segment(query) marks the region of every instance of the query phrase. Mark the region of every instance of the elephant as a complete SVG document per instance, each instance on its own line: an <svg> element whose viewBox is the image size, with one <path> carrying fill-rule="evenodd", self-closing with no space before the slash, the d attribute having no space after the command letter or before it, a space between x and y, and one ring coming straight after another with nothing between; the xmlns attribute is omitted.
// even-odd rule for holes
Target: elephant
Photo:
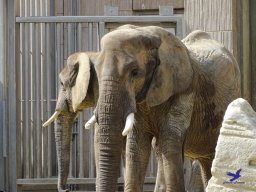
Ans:
<svg viewBox="0 0 256 192"><path fill-rule="evenodd" d="M153 26L141 27L130 25L125 25L103 36L101 43L102 50L98 53L78 53L69 57L67 65L60 74L61 86L55 112L51 118L44 124L46 126L55 120L55 138L57 145L58 167L59 172L58 187L59 191L65 191L64 187L67 179L68 171L71 130L70 126L79 111L86 107L96 106L94 114L84 127L95 125L95 153L97 174L96 191L110 192L115 191L120 168L121 154L125 145L125 184L124 188L126 192L138 192L143 191L143 185L151 148L151 143L154 137L154 147L157 152L159 165L163 167L157 174L157 178L164 178L164 187L166 191L185 192L183 170L183 155L199 162L205 187L211 176L210 170L224 113L229 103L240 96L240 72L237 62L230 52L222 45L214 40L206 33L202 31L194 31L181 41L171 33L160 27Z"/></svg>
<svg viewBox="0 0 256 192"><path fill-rule="evenodd" d="M79 112L86 108L93 107L97 103L98 93L98 81L96 73L93 66L93 62L99 53L95 52L78 52L68 56L67 63L64 68L59 75L60 83L60 87L57 100L55 112L43 125L45 127L55 121L54 129L57 155L58 169L58 191L69 191L65 188L69 171L70 155L71 136L72 130L72 125Z"/></svg>

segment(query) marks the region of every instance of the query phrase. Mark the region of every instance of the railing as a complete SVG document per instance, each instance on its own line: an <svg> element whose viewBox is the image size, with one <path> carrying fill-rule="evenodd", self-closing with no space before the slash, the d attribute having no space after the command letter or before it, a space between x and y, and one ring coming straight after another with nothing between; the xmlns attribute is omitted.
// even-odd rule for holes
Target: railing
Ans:
<svg viewBox="0 0 256 192"><path fill-rule="evenodd" d="M42 123L54 112L58 90L58 74L63 67L68 56L72 53L78 51L100 51L100 39L105 33L120 25L127 23L141 25L156 25L164 27L168 30L175 32L177 36L182 37L182 16L93 16L89 17L85 16L24 16L16 18L16 22L19 26L20 35L16 40L20 54L16 64L17 102L17 182L18 185L30 184L34 185L46 183L56 183L57 169L53 125L51 125L47 128L42 128ZM69 183L85 183L94 181L95 175L95 170L93 150L93 130L88 131L84 131L83 125L92 114L92 109L89 109L79 115L73 126L73 131L70 170ZM151 155L151 159L146 177L154 177L156 174L156 165L154 157ZM147 181L152 181L152 179L147 179Z"/></svg>

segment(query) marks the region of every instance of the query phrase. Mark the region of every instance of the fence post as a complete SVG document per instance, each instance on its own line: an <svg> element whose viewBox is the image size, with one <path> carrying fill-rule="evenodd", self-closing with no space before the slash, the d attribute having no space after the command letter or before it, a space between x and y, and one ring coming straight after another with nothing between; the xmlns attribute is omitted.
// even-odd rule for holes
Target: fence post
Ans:
<svg viewBox="0 0 256 192"><path fill-rule="evenodd" d="M4 82L5 84L4 75L5 68L4 66L6 62L5 61L5 50L6 46L5 37L5 22L6 16L5 18L6 3L4 0L0 0L0 43L1 41L0 45L0 179L0 191L4 191L5 187L5 163L4 159L5 157L5 153L4 153L6 145L4 143L4 135L5 131L3 130L7 127L5 127L5 118L4 103L5 99L4 94Z"/></svg>
<svg viewBox="0 0 256 192"><path fill-rule="evenodd" d="M17 178L16 167L16 57L20 55L18 55L18 50L16 53L15 37L20 35L15 33L17 31L15 30L16 24L15 20L16 10L16 2L17 1L13 0L6 1L7 5L7 49L6 70L6 74L7 90L7 122L8 146L7 163L8 163L7 167L8 171L8 185L9 183L8 190L12 192L17 191L16 178Z"/></svg>

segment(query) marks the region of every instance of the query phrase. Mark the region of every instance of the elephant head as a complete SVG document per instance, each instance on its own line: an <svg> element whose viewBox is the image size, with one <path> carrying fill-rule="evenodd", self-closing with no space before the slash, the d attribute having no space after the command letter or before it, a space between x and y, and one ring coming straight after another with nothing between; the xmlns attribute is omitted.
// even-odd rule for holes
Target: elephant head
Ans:
<svg viewBox="0 0 256 192"><path fill-rule="evenodd" d="M64 189L67 179L69 171L70 153L71 138L72 128L72 124L79 111L86 107L90 107L94 106L97 100L98 90L98 83L96 73L94 69L94 61L97 56L97 53L87 53L81 52L72 54L67 60L67 64L64 68L59 75L59 78L61 83L56 106L56 110L54 114L43 125L45 127L55 120L55 137L57 154L58 164L58 191L65 191Z"/></svg>
<svg viewBox="0 0 256 192"><path fill-rule="evenodd" d="M129 134L135 121L134 116L137 110L137 106L141 104L145 104L149 107L154 107L163 103L173 96L187 90L193 79L193 71L187 49L176 37L164 29L157 27L139 27L128 25L120 28L107 34L102 38L101 43L102 49L98 57L95 67L99 84L99 96L95 111L95 115L92 119L97 120L98 133L96 137L96 142L99 146L99 158L98 187L97 191L115 191L119 169L122 146L122 136Z"/></svg>

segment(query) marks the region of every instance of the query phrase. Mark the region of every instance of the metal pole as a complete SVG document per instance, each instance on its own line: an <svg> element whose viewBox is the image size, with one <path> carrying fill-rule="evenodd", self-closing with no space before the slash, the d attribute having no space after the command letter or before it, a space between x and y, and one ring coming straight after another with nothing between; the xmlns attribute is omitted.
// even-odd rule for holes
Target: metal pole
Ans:
<svg viewBox="0 0 256 192"><path fill-rule="evenodd" d="M0 0L0 42L3 42L1 43L0 44L0 179L0 191L4 191L5 187L5 177L4 171L5 173L4 149L5 145L4 144L4 129L6 128L4 122L5 122L4 115L5 117L4 104L5 99L4 96L4 69L5 71L4 64L6 63L5 60L5 34L5 19L6 19L5 15L6 5L4 0Z"/></svg>
<svg viewBox="0 0 256 192"><path fill-rule="evenodd" d="M16 21L15 23L16 7L15 0L7 0L7 26L8 24L7 31L7 61L8 65L6 65L6 71L8 75L6 77L7 83L7 87L8 101L7 106L8 114L7 112L8 132L8 169L9 191L17 191L16 178L17 178L16 167L16 59L15 59L18 55L18 51L16 52L15 40L16 32Z"/></svg>

